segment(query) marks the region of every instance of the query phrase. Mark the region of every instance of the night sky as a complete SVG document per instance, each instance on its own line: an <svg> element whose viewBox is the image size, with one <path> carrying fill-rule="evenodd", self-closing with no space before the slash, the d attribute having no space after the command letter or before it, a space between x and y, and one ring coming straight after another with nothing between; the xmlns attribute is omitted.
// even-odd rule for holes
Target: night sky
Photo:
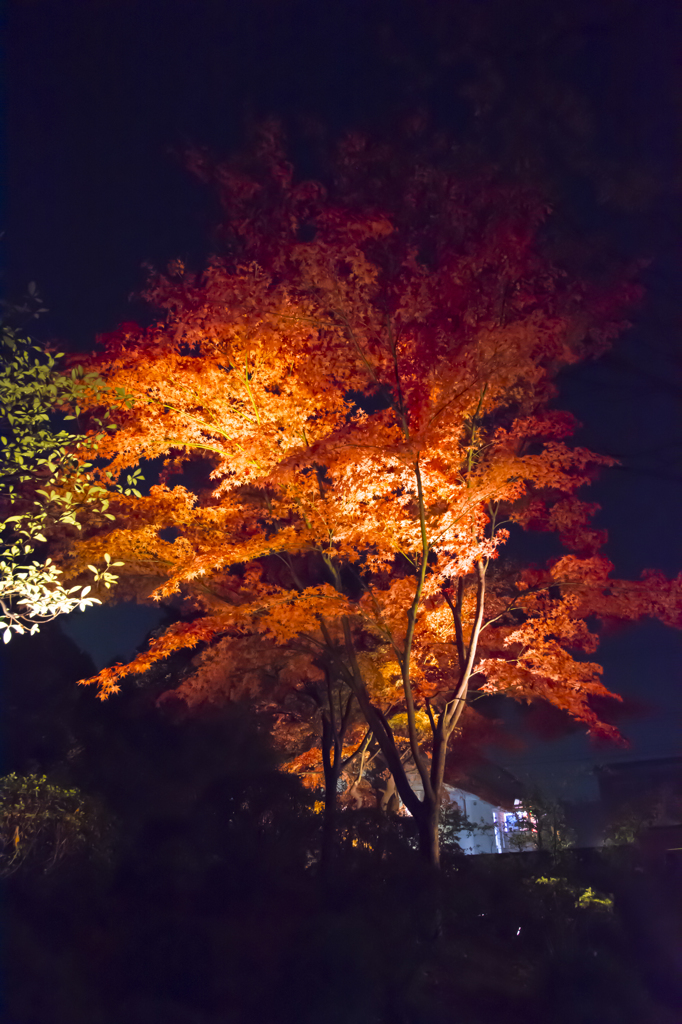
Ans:
<svg viewBox="0 0 682 1024"><path fill-rule="evenodd" d="M682 17L675 0L590 3L513 2L444 4L421 2L207 2L16 0L8 8L6 32L8 147L4 283L8 297L18 299L33 280L50 311L36 324L35 335L83 351L93 345L96 334L145 315L142 305L128 297L144 283L143 261L161 265L176 256L199 268L211 250L211 227L218 218L212 195L186 173L176 152L193 143L226 155L244 139L246 121L274 114L285 121L296 163L307 173L312 163L305 130L317 118L332 136L352 127L383 129L402 113L417 109L512 173L524 168L543 183L556 209L555 225L575 249L597 253L594 263L650 259L642 275L648 294L615 356L566 376L560 401L584 423L578 442L623 458L623 467L606 472L588 496L603 506L599 522L611 532L607 552L620 576L636 576L647 566L674 575L682 568L679 516L682 495L680 234L680 52ZM653 623L626 628L605 637L600 652L607 686L625 696L633 714L620 722L632 745L630 752L593 747L579 731L552 738L553 720L541 719L531 736L532 717L504 712L529 739L525 751L491 753L521 776L529 771L553 781L570 778L572 793L592 762L682 754L681 637ZM102 666L128 657L160 619L156 609L123 606L78 613L63 623L65 631Z"/></svg>

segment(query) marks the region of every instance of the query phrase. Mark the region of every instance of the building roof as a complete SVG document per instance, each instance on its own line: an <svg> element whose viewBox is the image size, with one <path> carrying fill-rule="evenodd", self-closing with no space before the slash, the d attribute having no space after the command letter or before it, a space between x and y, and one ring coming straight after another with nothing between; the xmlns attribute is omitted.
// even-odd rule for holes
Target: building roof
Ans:
<svg viewBox="0 0 682 1024"><path fill-rule="evenodd" d="M491 804L511 811L514 807L515 800L523 798L525 794L525 787L511 772L489 761L482 761L464 766L460 764L451 766L446 772L445 779L446 784L454 788L459 788L481 798Z"/></svg>
<svg viewBox="0 0 682 1024"><path fill-rule="evenodd" d="M625 760L596 766L594 770L597 774L632 773L638 773L648 769L659 770L671 769L675 771L682 770L682 755L659 758L653 758L634 760Z"/></svg>

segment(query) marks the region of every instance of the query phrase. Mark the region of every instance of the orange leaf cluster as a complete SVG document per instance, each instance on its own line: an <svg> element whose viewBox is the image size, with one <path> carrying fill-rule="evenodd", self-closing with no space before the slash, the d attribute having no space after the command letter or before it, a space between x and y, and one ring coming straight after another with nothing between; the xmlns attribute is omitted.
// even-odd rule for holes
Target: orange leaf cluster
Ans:
<svg viewBox="0 0 682 1024"><path fill-rule="evenodd" d="M356 140L342 153L339 176L333 189L297 182L273 140L263 147L261 174L249 177L236 165L212 167L197 155L196 168L217 184L226 212L232 254L212 260L202 275L178 267L152 278L146 296L165 316L148 329L128 324L104 338L92 365L110 384L103 400L118 428L99 448L115 474L150 459L163 463L160 479L146 498L118 500L116 529L87 537L74 548L73 572L107 549L126 562L127 586L143 599L178 601L194 618L172 627L129 665L105 670L95 679L104 695L117 689L119 679L184 646L206 646L194 676L182 687L187 699L223 699L228 691L274 706L319 681L325 645L340 645L349 622L362 671L377 707L404 711L401 666L405 658L418 705L449 701L464 667L451 608L459 592L462 635L468 644L476 614L475 566L490 566L473 679L480 690L547 700L597 730L607 731L590 707L590 696L606 694L596 664L581 659L597 645L584 620L589 616L634 618L648 613L680 625L680 584L650 576L635 584L610 581L608 564L596 554L605 536L590 524L594 510L577 493L608 460L569 443L573 418L552 408L557 370L604 348L624 325L622 311L636 293L627 283L607 293L570 279L543 255L536 232L548 212L533 196L486 180L463 182L436 168L415 166L382 209L363 194L369 157ZM498 557L508 540L509 525L555 531L574 552L545 570L520 572ZM308 748L292 764L320 764Z"/></svg>

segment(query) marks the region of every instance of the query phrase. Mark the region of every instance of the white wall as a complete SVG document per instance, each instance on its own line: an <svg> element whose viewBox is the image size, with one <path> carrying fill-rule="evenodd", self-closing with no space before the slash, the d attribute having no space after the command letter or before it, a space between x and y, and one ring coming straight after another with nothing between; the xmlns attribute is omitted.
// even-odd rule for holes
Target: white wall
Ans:
<svg viewBox="0 0 682 1024"><path fill-rule="evenodd" d="M446 785L445 792L447 799L458 807L472 824L489 826L485 831L469 833L465 832L460 833L457 840L465 854L484 854L503 852L506 846L504 838L504 809L466 791ZM419 777L416 772L407 772L413 789L421 800L423 797L423 788Z"/></svg>
<svg viewBox="0 0 682 1024"><path fill-rule="evenodd" d="M498 822L498 813L501 809L477 796L460 789L446 787L446 793L450 802L456 804L460 810L472 824L488 826L486 831L469 833L465 832L459 834L458 841L464 853L469 854L495 853L500 852L499 842L496 837L495 827Z"/></svg>

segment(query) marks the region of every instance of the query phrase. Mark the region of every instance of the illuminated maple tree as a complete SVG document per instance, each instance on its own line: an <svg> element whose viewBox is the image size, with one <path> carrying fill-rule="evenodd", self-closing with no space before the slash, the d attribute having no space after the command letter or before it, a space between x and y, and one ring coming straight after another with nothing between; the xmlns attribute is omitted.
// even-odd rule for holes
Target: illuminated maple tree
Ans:
<svg viewBox="0 0 682 1024"><path fill-rule="evenodd" d="M96 678L102 697L118 689L120 679L183 647L205 645L196 670L176 693L191 703L240 696L274 708L312 688L323 723L323 743L293 753L294 770L323 761L328 787L371 733L403 803L417 821L423 854L438 863L438 825L448 744L473 693L505 693L520 700L546 699L598 733L616 734L592 709L589 698L607 695L598 665L584 659L598 644L589 616L636 618L647 613L680 624L680 584L651 575L638 582L614 581L599 549L605 538L578 492L608 460L568 443L574 420L552 407L558 370L602 351L623 327L623 311L637 292L628 283L606 292L569 278L544 256L536 235L548 212L534 195L501 186L490 177L464 182L433 166L399 167L353 138L341 152L333 187L297 182L276 141L266 133L252 165L214 165L195 153L194 169L217 185L225 208L228 255L214 258L202 274L191 274L179 263L152 277L146 296L165 316L148 329L129 323L107 337L91 366L110 384L104 400L118 431L101 448L113 476L148 459L164 466L148 496L115 499L116 527L87 536L72 552L75 573L105 548L124 561L129 595L179 604L184 614L129 664L105 669ZM516 569L499 556L513 529L555 530L571 552L543 569ZM309 729L282 711L284 732Z"/></svg>

